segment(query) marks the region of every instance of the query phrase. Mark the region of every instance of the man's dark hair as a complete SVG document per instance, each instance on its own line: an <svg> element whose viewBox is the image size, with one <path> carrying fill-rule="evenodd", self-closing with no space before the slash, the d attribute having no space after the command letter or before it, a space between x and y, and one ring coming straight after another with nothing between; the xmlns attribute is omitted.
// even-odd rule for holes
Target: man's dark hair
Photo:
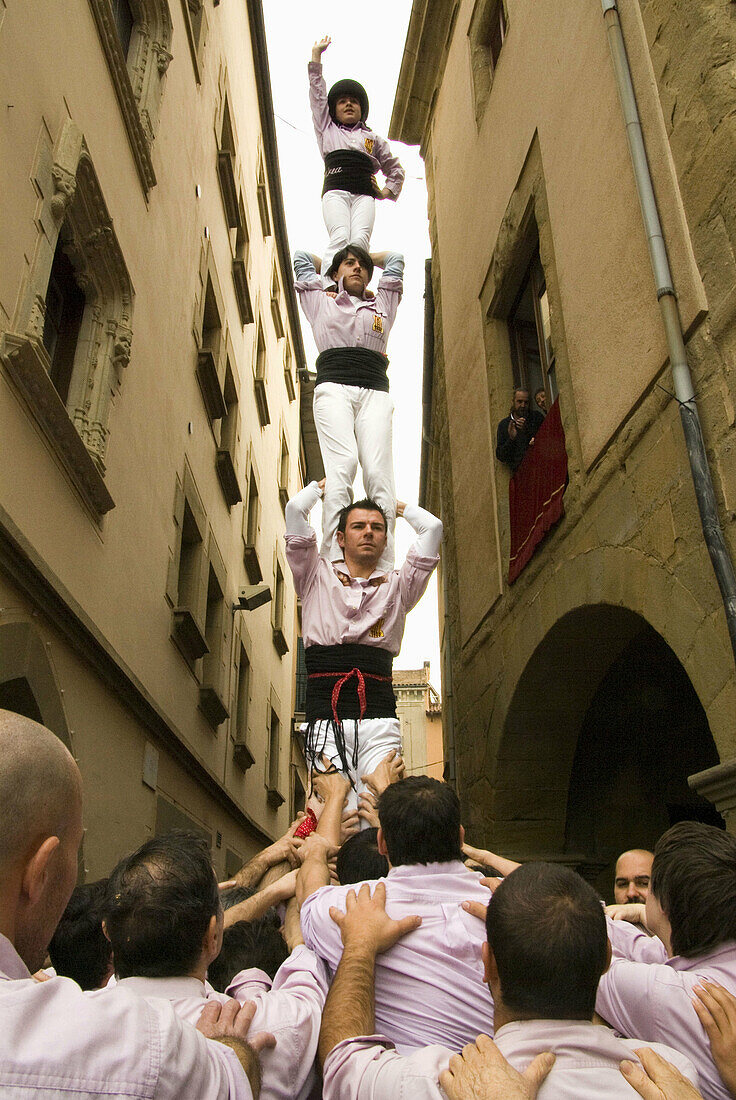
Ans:
<svg viewBox="0 0 736 1100"><path fill-rule="evenodd" d="M224 911L253 897L256 891L249 887L236 885L220 891L220 900Z"/></svg>
<svg viewBox="0 0 736 1100"><path fill-rule="evenodd" d="M366 498L352 503L342 509L339 515L337 530L344 534L349 514L356 509L378 512L383 519L385 529L387 530L387 520L385 512L382 507L370 498Z"/></svg>
<svg viewBox="0 0 736 1100"><path fill-rule="evenodd" d="M76 886L57 926L48 948L50 960L58 975L72 978L84 990L99 989L107 978L112 954L112 948L102 929L102 907L107 879Z"/></svg>
<svg viewBox="0 0 736 1100"><path fill-rule="evenodd" d="M258 968L266 973L273 979L277 971L289 954L287 946L281 934L276 910L271 909L261 917L252 921L238 921L225 929L220 954L208 967L208 980L217 991L224 993L228 985L240 971L251 968Z"/></svg>
<svg viewBox="0 0 736 1100"><path fill-rule="evenodd" d="M121 978L132 976L170 977L187 975L200 958L203 942L210 920L221 908L216 879L206 839L191 833L176 831L150 839L131 855L120 861L110 876L106 893L104 912L107 930L113 949L116 975Z"/></svg>
<svg viewBox="0 0 736 1100"><path fill-rule="evenodd" d="M378 815L390 862L394 866L463 860L460 838L460 804L456 793L449 785L426 776L411 776L385 788L378 801Z"/></svg>
<svg viewBox="0 0 736 1100"><path fill-rule="evenodd" d="M714 949L722 943L736 939L736 837L715 827L692 821L683 821L674 825L658 839L654 852L650 888L670 923L672 951L674 955L693 957Z"/></svg>
<svg viewBox="0 0 736 1100"><path fill-rule="evenodd" d="M343 885L378 879L386 876L389 870L388 861L378 850L377 841L377 828L373 827L362 830L348 839L341 847L337 855L336 866L338 881Z"/></svg>
<svg viewBox="0 0 736 1100"><path fill-rule="evenodd" d="M365 267L368 273L369 282L374 272L374 265L369 253L359 245L349 244L339 250L334 254L330 269L327 273L328 277L336 279L338 270L343 261L351 256L359 260L361 266Z"/></svg>
<svg viewBox="0 0 736 1100"><path fill-rule="evenodd" d="M604 911L593 888L568 867L531 861L517 869L498 886L488 907L486 921L488 943L495 957L504 1004L523 1018L590 1020L593 1016L598 982L607 965L607 935Z"/></svg>

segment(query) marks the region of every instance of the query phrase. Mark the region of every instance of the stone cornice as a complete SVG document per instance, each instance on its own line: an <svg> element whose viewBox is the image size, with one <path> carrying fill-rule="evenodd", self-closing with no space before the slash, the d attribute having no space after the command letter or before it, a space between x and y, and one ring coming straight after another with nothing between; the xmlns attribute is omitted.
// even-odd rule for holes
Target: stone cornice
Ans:
<svg viewBox="0 0 736 1100"><path fill-rule="evenodd" d="M131 84L126 62L117 33L109 0L89 0L89 1L122 115L135 162L145 193L157 184L151 156L149 142Z"/></svg>
<svg viewBox="0 0 736 1100"><path fill-rule="evenodd" d="M0 569L34 605L43 617L59 631L92 674L99 676L134 716L198 784L211 797L242 827L256 833L259 841L266 843L272 838L244 811L195 751L92 621L22 534L4 509L0 505Z"/></svg>
<svg viewBox="0 0 736 1100"><path fill-rule="evenodd" d="M414 0L405 45L388 135L392 139L415 145L422 145L435 88L441 83L448 42L448 33L453 10L453 0Z"/></svg>
<svg viewBox="0 0 736 1100"><path fill-rule="evenodd" d="M691 788L714 804L720 813L724 814L736 809L736 759L731 759L720 764L687 777Z"/></svg>

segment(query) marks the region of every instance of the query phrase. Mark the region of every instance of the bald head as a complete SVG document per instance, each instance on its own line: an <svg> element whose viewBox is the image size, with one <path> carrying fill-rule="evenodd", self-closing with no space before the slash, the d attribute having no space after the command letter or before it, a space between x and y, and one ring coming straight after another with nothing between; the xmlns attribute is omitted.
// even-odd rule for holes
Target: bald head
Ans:
<svg viewBox="0 0 736 1100"><path fill-rule="evenodd" d="M51 835L63 837L77 819L81 801L81 778L75 761L63 743L49 730L25 717L0 709L0 873L24 858L39 840Z"/></svg>
<svg viewBox="0 0 736 1100"><path fill-rule="evenodd" d="M72 756L58 738L43 726L14 713L0 710L0 930L14 945L20 957L32 973L41 966L51 937L71 895L77 876L77 858L82 836L81 777Z"/></svg>
<svg viewBox="0 0 736 1100"><path fill-rule="evenodd" d="M640 849L632 849L621 854L617 860L615 872L614 895L616 903L623 904L630 902L645 902L649 891L653 855L651 851Z"/></svg>

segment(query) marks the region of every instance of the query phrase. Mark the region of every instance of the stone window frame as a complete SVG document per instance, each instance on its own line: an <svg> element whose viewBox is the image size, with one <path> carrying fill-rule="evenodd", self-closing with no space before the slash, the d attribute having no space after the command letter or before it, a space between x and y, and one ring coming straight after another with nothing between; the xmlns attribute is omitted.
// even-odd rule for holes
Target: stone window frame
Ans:
<svg viewBox="0 0 736 1100"><path fill-rule="evenodd" d="M71 119L66 119L53 149L48 140L41 141L31 177L40 198L34 219L38 232L33 261L25 279L10 328L3 336L0 355L7 371L80 496L97 522L115 505L104 480L106 450L112 406L122 384L123 372L130 359L132 338L133 288L83 133ZM46 296L56 247L63 227L69 243L66 250L86 299L67 401L64 405L49 376L51 362L43 341Z"/></svg>
<svg viewBox="0 0 736 1100"><path fill-rule="evenodd" d="M287 336L284 345L284 381L288 399L290 403L296 399L296 390L294 370L294 357L289 336Z"/></svg>
<svg viewBox="0 0 736 1100"><path fill-rule="evenodd" d="M281 287L276 260L274 257L272 272L270 299L270 305L272 320L277 341L283 339L285 335L285 331L281 307Z"/></svg>
<svg viewBox="0 0 736 1100"><path fill-rule="evenodd" d="M277 484L280 502L283 512L288 502L290 493L291 452L288 435L285 425L282 419L279 435L279 453L277 471Z"/></svg>
<svg viewBox="0 0 736 1100"><path fill-rule="evenodd" d="M244 564L250 585L262 582L263 576L258 551L261 511L260 480L252 443L249 450L246 476L245 480L246 494L244 499L242 527L243 553Z"/></svg>
<svg viewBox="0 0 736 1100"><path fill-rule="evenodd" d="M228 507L231 508L242 501L242 491L238 472L239 462L238 457L241 434L240 395L240 381L235 361L234 351L229 336L226 341L225 370L222 389L226 407L226 412L217 425L211 424L216 444L215 461L216 472Z"/></svg>
<svg viewBox="0 0 736 1100"><path fill-rule="evenodd" d="M207 42L209 29L204 0L181 0L182 10L196 83L201 86L203 76L204 58Z"/></svg>
<svg viewBox="0 0 736 1100"><path fill-rule="evenodd" d="M272 641L280 659L289 651L289 646L285 631L286 590L285 577L286 567L277 544L274 550L273 563L273 582L271 608Z"/></svg>
<svg viewBox="0 0 736 1100"><path fill-rule="evenodd" d="M265 329L259 303L256 308L257 322L254 327L254 339L252 355L252 363L254 394L260 427L263 429L271 423L267 392L268 352L268 346L265 335Z"/></svg>
<svg viewBox="0 0 736 1100"><path fill-rule="evenodd" d="M196 663L208 650L205 636L207 601L207 589L209 577L208 533L209 529L206 511L188 460L185 457L183 473L176 477L173 514L174 528L174 541L170 548L165 596L172 610L171 637L192 672L196 675ZM180 575L184 521L187 508L199 535L198 546L194 560L189 597L185 602L180 602Z"/></svg>
<svg viewBox="0 0 736 1100"><path fill-rule="evenodd" d="M515 380L508 316L537 249L545 277L550 309L550 322L552 341L555 351L555 375L559 393L565 395L562 417L568 456L569 483L565 495L571 511L581 489L582 461L576 422L574 395L554 250L554 243L539 139L535 132L523 167L500 224L495 245L479 297L482 319L490 410L495 416L491 425L494 453L496 424L507 413ZM506 560L508 556L508 509L498 509L498 528ZM502 464L495 460L497 503L507 497L508 474L502 472Z"/></svg>
<svg viewBox="0 0 736 1100"><path fill-rule="evenodd" d="M230 341L225 303L210 240L204 237L200 255L200 261L193 313L192 332L196 346L196 364L195 371L201 392L204 408L210 424L226 415L227 409L224 393L225 377ZM219 321L217 346L213 348L204 338L204 323L208 286L211 290Z"/></svg>
<svg viewBox="0 0 736 1100"><path fill-rule="evenodd" d="M129 0L134 20L130 45L126 57L119 39L110 0L89 0L99 36L143 188L146 193L157 183L151 156L151 150L157 130L167 71L171 60L172 20L167 0Z"/></svg>
<svg viewBox="0 0 736 1100"><path fill-rule="evenodd" d="M281 717L282 711L280 699L271 685L266 711L266 747L264 777L268 803L271 808L277 809L286 801L280 789L282 785L281 764L281 750L284 726ZM273 721L275 715L278 725L274 745L274 732ZM274 747L276 751L276 763L275 770L273 765Z"/></svg>
<svg viewBox="0 0 736 1100"><path fill-rule="evenodd" d="M228 578L224 560L217 544L213 530L210 525L206 549L207 567L207 590L205 596L205 633L209 651L202 657L200 670L199 707L214 730L231 715L227 704L229 684L230 644L233 620L232 599L228 597ZM212 600L209 592L213 579L220 593L220 600ZM212 612L214 621L209 621Z"/></svg>
<svg viewBox="0 0 736 1100"><path fill-rule="evenodd" d="M244 772L254 764L255 758L250 747L252 743L252 722L254 691L253 660L252 661L253 645L243 616L240 615L241 623L234 628L233 679L234 686L231 709L230 736L233 758L238 767ZM241 668L244 655L248 665L246 689L247 695L244 711L241 699Z"/></svg>
<svg viewBox="0 0 736 1100"><path fill-rule="evenodd" d="M474 99L476 124L480 125L489 99L497 65L509 30L509 20L506 0L476 0L470 20L467 34L469 46L469 56ZM489 40L489 35L493 22L500 22L501 43L495 58Z"/></svg>

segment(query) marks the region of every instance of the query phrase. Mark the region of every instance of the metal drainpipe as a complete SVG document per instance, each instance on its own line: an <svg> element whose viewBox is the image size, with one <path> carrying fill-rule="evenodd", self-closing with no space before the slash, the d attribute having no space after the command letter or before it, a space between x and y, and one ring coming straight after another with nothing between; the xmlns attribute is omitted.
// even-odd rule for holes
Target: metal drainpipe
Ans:
<svg viewBox="0 0 736 1100"><path fill-rule="evenodd" d="M637 105L616 0L602 0L602 4L614 69L626 125L626 130L657 291L672 371L675 394L678 404L704 536L721 594L733 651L736 658L736 575L725 541L717 510L715 495L699 418L662 228L658 214Z"/></svg>

